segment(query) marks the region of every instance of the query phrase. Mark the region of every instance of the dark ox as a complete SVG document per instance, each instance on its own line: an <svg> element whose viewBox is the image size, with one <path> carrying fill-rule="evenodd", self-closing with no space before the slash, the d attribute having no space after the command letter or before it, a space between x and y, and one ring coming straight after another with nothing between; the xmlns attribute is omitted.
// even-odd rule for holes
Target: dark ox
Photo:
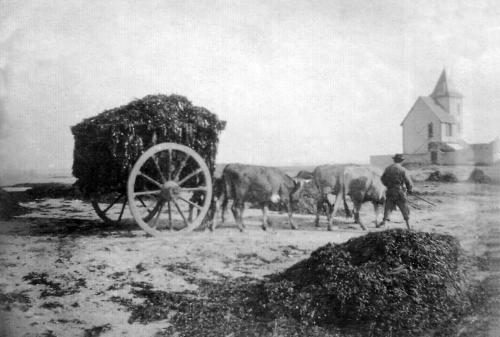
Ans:
<svg viewBox="0 0 500 337"><path fill-rule="evenodd" d="M218 211L220 210L222 223L229 199L234 200L231 209L239 229L242 231L244 227L243 220L244 203L247 202L259 205L262 209L263 213L262 227L265 231L268 225L272 225L268 217L268 209L271 204L281 204L285 206L288 212L288 218L292 229L297 229L292 219L292 208L293 204L298 202L300 193L300 184L296 182L282 171L276 168L239 164L228 164L223 171L220 184L222 185L216 197L217 201L216 213L212 225L212 230L218 225L216 220Z"/></svg>
<svg viewBox="0 0 500 337"><path fill-rule="evenodd" d="M326 201L329 205L330 210L327 212L328 222L328 230L332 229L333 217L340 207L341 199L347 212L348 210L345 196L349 196L354 205L353 210L355 223L359 224L365 231L366 229L360 218L359 214L362 204L369 201L373 203L375 214L375 223L377 223L380 211L380 206L384 204L385 200L385 188L380 179L381 175L376 168L366 166L344 165L323 165L317 167L313 173L313 180L320 193L317 210L319 210L322 204ZM316 216L315 225L319 226L319 211L317 211ZM335 199L333 202L327 197L335 195ZM333 203L333 210L330 208Z"/></svg>
<svg viewBox="0 0 500 337"><path fill-rule="evenodd" d="M313 173L305 170L300 170L297 174L294 179L298 180L309 181L313 178Z"/></svg>

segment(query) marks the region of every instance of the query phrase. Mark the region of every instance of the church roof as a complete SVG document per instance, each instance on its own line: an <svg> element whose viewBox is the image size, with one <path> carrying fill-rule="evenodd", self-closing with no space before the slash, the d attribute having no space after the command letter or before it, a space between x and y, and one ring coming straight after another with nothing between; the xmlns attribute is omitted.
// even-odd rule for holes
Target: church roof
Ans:
<svg viewBox="0 0 500 337"><path fill-rule="evenodd" d="M453 124L458 123L454 116L448 113L435 101L433 97L429 96L420 96L415 103L414 107L419 100L423 102L434 115L438 118L441 123L449 123ZM401 123L402 126L414 108L412 107Z"/></svg>
<svg viewBox="0 0 500 337"><path fill-rule="evenodd" d="M437 104L433 97L428 96L426 97L420 97L426 104L430 109L438 118L441 122L448 123L457 123L457 121L454 116L445 111L439 104Z"/></svg>
<svg viewBox="0 0 500 337"><path fill-rule="evenodd" d="M431 95L430 96L435 98L439 97L448 96L459 97L463 97L463 95L458 92L453 85L450 80L447 76L445 70L443 70L433 91Z"/></svg>

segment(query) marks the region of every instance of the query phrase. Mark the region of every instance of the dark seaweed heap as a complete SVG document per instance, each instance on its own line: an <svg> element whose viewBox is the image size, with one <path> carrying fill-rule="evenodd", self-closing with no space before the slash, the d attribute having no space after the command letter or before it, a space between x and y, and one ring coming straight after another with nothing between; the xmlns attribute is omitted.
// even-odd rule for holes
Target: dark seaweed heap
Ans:
<svg viewBox="0 0 500 337"><path fill-rule="evenodd" d="M170 293L153 289L151 285L133 285L142 289L132 291L133 295L145 299L137 305L130 299L116 297L109 299L127 307L132 312L128 323L137 322L146 323L167 319L174 325L158 336L245 336L311 336L333 337L338 336L354 337L367 336L457 336L459 319L479 302L478 293L466 276L465 261L457 240L451 236L394 229L381 232L374 232L339 245L328 244L314 251L309 258L300 262L281 273L272 275L264 281L247 278L225 279L221 282L198 280L199 290L192 292Z"/></svg>
<svg viewBox="0 0 500 337"><path fill-rule="evenodd" d="M381 336L397 336L414 335L426 330L450 325L470 307L469 297L466 291L463 276L458 265L460 250L458 242L452 236L417 232L398 229L371 233L365 236L353 239L341 245L328 244L313 252L310 258L302 261L275 277L265 285L262 294L264 310L272 317L291 317L310 325L361 326L365 326L368 335Z"/></svg>
<svg viewBox="0 0 500 337"><path fill-rule="evenodd" d="M437 171L432 172L427 179L427 181L442 182L449 182L453 183L458 182L458 179L454 173L448 172L441 173L439 170L435 170Z"/></svg>
<svg viewBox="0 0 500 337"><path fill-rule="evenodd" d="M153 145L164 142L173 142L183 144L190 147L202 156L213 175L215 168L215 160L220 132L225 128L225 121L219 120L217 116L204 108L195 106L185 97L177 95L149 95L141 99L135 100L123 106L105 111L94 117L85 120L71 128L75 141L73 169L73 174L77 179L77 185L86 196L96 193L103 193L113 191L124 191L129 172L141 154Z"/></svg>
<svg viewBox="0 0 500 337"><path fill-rule="evenodd" d="M485 174L483 170L476 168L471 172L471 173L468 179L469 182L478 183L488 184L492 183L492 179L486 174Z"/></svg>

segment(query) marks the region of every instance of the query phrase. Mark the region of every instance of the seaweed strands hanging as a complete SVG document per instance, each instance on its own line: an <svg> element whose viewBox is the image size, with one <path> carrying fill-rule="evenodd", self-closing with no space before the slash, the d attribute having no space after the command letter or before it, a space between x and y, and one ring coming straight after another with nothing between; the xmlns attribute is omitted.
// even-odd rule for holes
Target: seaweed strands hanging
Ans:
<svg viewBox="0 0 500 337"><path fill-rule="evenodd" d="M87 196L115 191L124 191L129 172L141 154L154 145L165 142L179 143L190 147L201 155L213 175L215 168L215 161L220 133L225 127L226 123L205 108L195 106L185 97L177 95L149 95L141 99L135 100L123 106L105 111L94 117L86 119L71 128L75 140L73 170L73 174L77 179L77 186L83 194Z"/></svg>

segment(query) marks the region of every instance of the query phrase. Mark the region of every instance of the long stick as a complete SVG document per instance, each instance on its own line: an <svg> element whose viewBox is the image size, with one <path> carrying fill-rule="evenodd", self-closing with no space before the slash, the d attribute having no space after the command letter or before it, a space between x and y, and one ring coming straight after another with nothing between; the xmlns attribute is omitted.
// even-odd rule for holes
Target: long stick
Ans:
<svg viewBox="0 0 500 337"><path fill-rule="evenodd" d="M435 206L437 205L417 195L413 194L410 195L425 202L433 206Z"/></svg>
<svg viewBox="0 0 500 337"><path fill-rule="evenodd" d="M423 209L419 207L419 206L412 202L408 200L408 204L414 208L418 210L422 210Z"/></svg>

